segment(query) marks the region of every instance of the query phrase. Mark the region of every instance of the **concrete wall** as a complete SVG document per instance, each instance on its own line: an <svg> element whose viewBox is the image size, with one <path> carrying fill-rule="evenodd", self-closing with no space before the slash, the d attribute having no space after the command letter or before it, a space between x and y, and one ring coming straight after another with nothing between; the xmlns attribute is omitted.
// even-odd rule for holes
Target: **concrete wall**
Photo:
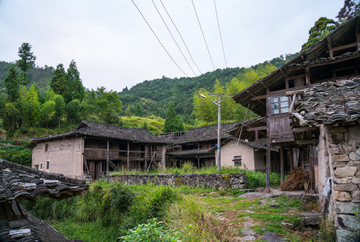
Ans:
<svg viewBox="0 0 360 242"><path fill-rule="evenodd" d="M245 173L235 173L231 174L194 174L174 175L170 174L160 175L120 175L108 176L104 178L110 182L120 182L129 185L137 185L150 184L163 185L182 186L199 187L203 187L217 189L221 190L230 189L243 189L247 188L247 178Z"/></svg>
<svg viewBox="0 0 360 242"><path fill-rule="evenodd" d="M42 171L54 173L59 173L65 176L73 178L82 179L83 171L83 157L82 153L84 152L84 140L81 138L70 138L72 139L56 140L37 144L33 149L32 156L32 168L36 168L37 164L39 170ZM48 145L48 149L49 150L45 151L45 146ZM47 169L47 160L49 163L49 169Z"/></svg>
<svg viewBox="0 0 360 242"><path fill-rule="evenodd" d="M332 180L331 193L327 210L329 218L335 220L335 225L337 233L337 241L355 241L355 237L360 236L360 218L359 214L360 210L360 124L348 127L337 127L329 126L321 126L325 139L320 142L325 142L325 144L319 143L319 188L324 186L324 181L330 176ZM322 195L322 189L318 192Z"/></svg>
<svg viewBox="0 0 360 242"><path fill-rule="evenodd" d="M233 162L234 156L241 156L242 159L240 168L251 170L256 170L254 148L251 147L245 144L239 142L238 145L236 140L232 140L221 147L221 165L224 166L231 167L235 167ZM217 161L217 149L215 153L216 163ZM263 156L262 158L262 162L263 160Z"/></svg>

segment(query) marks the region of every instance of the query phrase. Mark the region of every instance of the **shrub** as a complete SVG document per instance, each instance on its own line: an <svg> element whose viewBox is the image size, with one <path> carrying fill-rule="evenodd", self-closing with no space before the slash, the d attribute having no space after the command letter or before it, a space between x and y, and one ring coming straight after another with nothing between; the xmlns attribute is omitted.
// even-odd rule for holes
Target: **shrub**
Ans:
<svg viewBox="0 0 360 242"><path fill-rule="evenodd" d="M23 146L5 146L0 148L0 158L1 158L8 161L22 165L29 166L31 166L32 160L32 150L28 149Z"/></svg>
<svg viewBox="0 0 360 242"><path fill-rule="evenodd" d="M135 197L134 193L128 188L119 184L117 184L117 185L110 189L110 206L116 209L121 213L124 213L129 211L131 205L134 203Z"/></svg>
<svg viewBox="0 0 360 242"><path fill-rule="evenodd" d="M126 235L120 237L119 240L122 241L155 241L174 242L179 241L180 238L178 233L171 230L166 230L164 225L160 222L158 222L156 218L151 218L153 219L149 219L145 224L140 224L136 227L127 231Z"/></svg>
<svg viewBox="0 0 360 242"><path fill-rule="evenodd" d="M163 211L167 209L169 204L179 198L178 197L178 196L174 189L174 188L166 186L160 186L155 189L155 190L153 194L151 194L151 196L149 200L149 207L150 215L153 217L160 217L163 215Z"/></svg>

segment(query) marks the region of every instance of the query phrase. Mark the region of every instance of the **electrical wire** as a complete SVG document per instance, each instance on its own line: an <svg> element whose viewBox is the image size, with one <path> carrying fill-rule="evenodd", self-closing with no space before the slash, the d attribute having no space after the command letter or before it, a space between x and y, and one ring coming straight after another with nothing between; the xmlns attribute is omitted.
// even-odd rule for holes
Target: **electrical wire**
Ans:
<svg viewBox="0 0 360 242"><path fill-rule="evenodd" d="M150 25L143 14L134 1L135 0L131 0L134 5L139 12L142 17L158 41L159 43L168 55L170 58L182 73L187 77L189 76L181 69L181 68L177 63L172 57L160 40L154 31L151 27Z"/></svg>
<svg viewBox="0 0 360 242"><path fill-rule="evenodd" d="M222 49L223 54L226 68L227 68L227 62L225 53L224 48L222 36L221 31L219 20L218 15L216 4L216 0L213 0L216 14L216 16L218 27L220 37Z"/></svg>
<svg viewBox="0 0 360 242"><path fill-rule="evenodd" d="M203 30L198 16L195 5L194 4L193 0L191 0L192 2L193 8L195 12L199 26L200 26L201 31L206 47L208 53L214 70L215 72L215 66L209 50L208 46Z"/></svg>
<svg viewBox="0 0 360 242"><path fill-rule="evenodd" d="M172 38L176 45L186 62L193 73L195 76L196 74L188 61L181 49L172 33L165 21L157 7L154 1L155 0L152 0L152 2L155 8L163 22Z"/></svg>
<svg viewBox="0 0 360 242"><path fill-rule="evenodd" d="M166 8L162 1L163 0L160 0L161 3L163 7L169 18L174 26L182 41L186 49L188 54L189 54L190 58L195 66L196 66L197 70L202 74L203 74L202 71L201 71L196 63L193 58L185 41L176 25Z"/></svg>

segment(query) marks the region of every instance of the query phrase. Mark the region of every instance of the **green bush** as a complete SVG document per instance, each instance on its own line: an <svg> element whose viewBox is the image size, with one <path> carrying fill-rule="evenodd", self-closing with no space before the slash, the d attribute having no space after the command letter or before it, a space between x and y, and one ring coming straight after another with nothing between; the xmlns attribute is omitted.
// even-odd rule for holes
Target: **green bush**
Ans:
<svg viewBox="0 0 360 242"><path fill-rule="evenodd" d="M32 150L28 149L23 146L5 146L0 148L0 158L11 162L27 166L31 166L32 160Z"/></svg>
<svg viewBox="0 0 360 242"><path fill-rule="evenodd" d="M149 219L146 223L142 224L140 224L136 227L127 231L126 235L120 237L119 240L122 241L157 241L171 242L175 242L180 240L179 233L175 232L171 230L166 230L164 225L160 222L158 222L156 218L151 218L153 219Z"/></svg>
<svg viewBox="0 0 360 242"><path fill-rule="evenodd" d="M110 206L116 209L121 213L125 213L129 211L131 205L134 203L135 197L134 193L128 188L119 184L117 184L117 185L111 188L109 193L110 193Z"/></svg>
<svg viewBox="0 0 360 242"><path fill-rule="evenodd" d="M152 194L150 194L149 204L149 208L148 208L152 217L160 217L163 215L163 211L167 209L169 204L178 199L178 196L174 188L167 186L158 186Z"/></svg>

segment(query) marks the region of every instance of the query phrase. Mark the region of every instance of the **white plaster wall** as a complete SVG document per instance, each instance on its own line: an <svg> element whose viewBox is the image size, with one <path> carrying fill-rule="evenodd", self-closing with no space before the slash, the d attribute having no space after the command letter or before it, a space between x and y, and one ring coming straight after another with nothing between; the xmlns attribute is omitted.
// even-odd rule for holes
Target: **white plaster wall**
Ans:
<svg viewBox="0 0 360 242"><path fill-rule="evenodd" d="M316 181L318 185L318 190L321 197L322 193L322 192L328 178L329 176L330 178L329 162L328 149L327 151L325 135L327 131L325 126L322 123L319 128L320 130L319 140L318 147L318 171L317 176L315 176Z"/></svg>
<svg viewBox="0 0 360 242"><path fill-rule="evenodd" d="M255 170L254 155L254 149L246 144L240 143L238 145L236 140L234 140L229 142L221 147L221 166L235 167L234 166L234 161L233 163L234 156L241 156L242 158L241 164L240 168L251 170ZM215 151L216 162L217 164L217 154L218 150Z"/></svg>
<svg viewBox="0 0 360 242"><path fill-rule="evenodd" d="M59 173L69 177L74 178L81 179L83 175L83 157L82 153L84 152L84 140L81 138L69 138L71 139L57 140L51 141L37 144L33 149L32 156L32 166L34 169L37 164L39 166L39 170L47 172L55 173ZM49 161L49 169L46 169L46 162ZM48 144L48 151L45 151L45 145Z"/></svg>

